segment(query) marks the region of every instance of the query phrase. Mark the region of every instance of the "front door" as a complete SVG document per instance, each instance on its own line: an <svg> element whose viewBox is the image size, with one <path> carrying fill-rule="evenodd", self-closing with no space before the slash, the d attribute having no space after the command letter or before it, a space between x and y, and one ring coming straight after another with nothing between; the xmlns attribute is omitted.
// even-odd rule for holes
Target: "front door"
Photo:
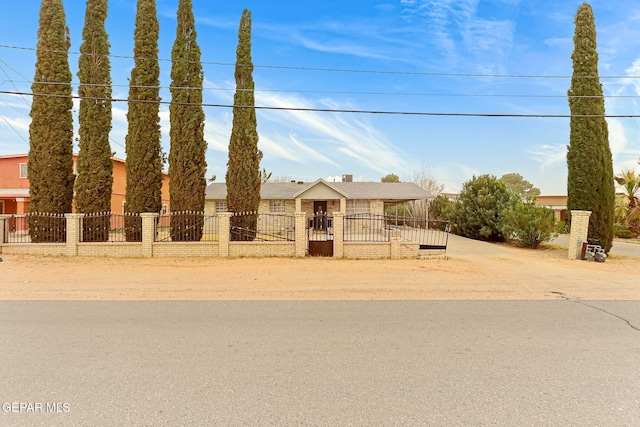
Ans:
<svg viewBox="0 0 640 427"><path fill-rule="evenodd" d="M316 229L327 230L327 201L314 201L314 215L313 228Z"/></svg>

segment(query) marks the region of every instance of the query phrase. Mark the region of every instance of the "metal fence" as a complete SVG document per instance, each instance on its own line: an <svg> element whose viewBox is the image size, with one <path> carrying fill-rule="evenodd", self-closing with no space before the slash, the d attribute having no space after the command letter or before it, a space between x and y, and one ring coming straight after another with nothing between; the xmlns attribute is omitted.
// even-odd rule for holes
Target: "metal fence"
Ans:
<svg viewBox="0 0 640 427"><path fill-rule="evenodd" d="M64 243L66 240L66 220L64 214L34 213L20 215L13 215L6 220L4 241L8 243Z"/></svg>
<svg viewBox="0 0 640 427"><path fill-rule="evenodd" d="M158 217L156 223L156 242L183 241L219 241L219 219L217 215L209 216L205 216L204 212L186 211L181 212L173 212Z"/></svg>
<svg viewBox="0 0 640 427"><path fill-rule="evenodd" d="M255 212L248 212L246 213L234 213L230 219L230 240L235 241L295 241L295 216L274 214L259 214Z"/></svg>
<svg viewBox="0 0 640 427"><path fill-rule="evenodd" d="M137 232L141 227L141 219L138 214L118 214L107 212L99 213L87 213L82 219L82 225L81 242L122 242L127 241L127 225L129 225L129 236L137 236ZM139 241L132 237L131 241Z"/></svg>
<svg viewBox="0 0 640 427"><path fill-rule="evenodd" d="M348 214L344 218L343 240L346 242L386 242L390 240L391 236L391 228L387 226L386 216L367 213Z"/></svg>
<svg viewBox="0 0 640 427"><path fill-rule="evenodd" d="M348 242L388 242L393 236L403 241L419 243L421 249L446 249L448 238L448 222L409 217L363 213L346 215L344 221L343 241Z"/></svg>

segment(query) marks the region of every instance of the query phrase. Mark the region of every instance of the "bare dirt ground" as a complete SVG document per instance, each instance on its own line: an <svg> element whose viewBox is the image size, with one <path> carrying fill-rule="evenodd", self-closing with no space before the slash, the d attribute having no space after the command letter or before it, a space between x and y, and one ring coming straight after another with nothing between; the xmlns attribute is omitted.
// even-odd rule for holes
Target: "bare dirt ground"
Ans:
<svg viewBox="0 0 640 427"><path fill-rule="evenodd" d="M236 259L130 258L84 258L2 255L4 261L0 263L0 299L5 300L539 300L565 298L577 298L585 300L640 300L640 285L638 281L640 258L612 256L604 263L568 260L566 249L550 246L546 249L534 251L502 245L476 242L463 245L454 237L445 258L394 260L375 260L251 258Z"/></svg>

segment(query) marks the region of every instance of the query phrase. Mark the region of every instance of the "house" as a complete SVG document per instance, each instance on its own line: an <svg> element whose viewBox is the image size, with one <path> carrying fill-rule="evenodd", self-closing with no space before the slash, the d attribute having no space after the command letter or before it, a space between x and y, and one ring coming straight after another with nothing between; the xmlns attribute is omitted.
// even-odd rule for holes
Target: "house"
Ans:
<svg viewBox="0 0 640 427"><path fill-rule="evenodd" d="M297 212L306 212L308 218L319 212L329 215L338 212L349 214L361 213L384 214L387 206L427 200L434 198L430 193L413 182L329 182L319 179L314 182L266 182L261 185L261 199L258 211L264 213L292 215ZM212 183L207 187L205 197L205 215L211 215L227 211L226 197L227 191L225 183Z"/></svg>
<svg viewBox="0 0 640 427"><path fill-rule="evenodd" d="M29 211L28 207L30 202L28 172L27 168L28 154L0 155L0 214L25 214ZM124 213L124 206L126 191L126 169L124 160L113 157L113 182L111 198L111 213ZM169 176L163 173L162 198L162 212L169 212ZM73 154L74 173L76 169L77 154Z"/></svg>
<svg viewBox="0 0 640 427"><path fill-rule="evenodd" d="M540 206L551 208L554 212L555 217L557 221L567 221L567 195L540 195L536 197L535 205Z"/></svg>

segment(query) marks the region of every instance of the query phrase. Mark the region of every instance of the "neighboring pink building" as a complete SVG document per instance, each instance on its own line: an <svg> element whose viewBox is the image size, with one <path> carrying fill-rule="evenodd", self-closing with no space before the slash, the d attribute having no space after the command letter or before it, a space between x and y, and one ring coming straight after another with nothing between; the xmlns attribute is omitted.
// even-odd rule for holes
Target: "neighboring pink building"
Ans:
<svg viewBox="0 0 640 427"><path fill-rule="evenodd" d="M30 199L28 174L27 170L28 154L0 155L0 214L27 214ZM113 157L113 183L111 201L111 213L123 213L126 190L126 169L124 160ZM169 212L169 176L163 173L162 197L163 211ZM77 159L77 154L73 154L74 170Z"/></svg>

